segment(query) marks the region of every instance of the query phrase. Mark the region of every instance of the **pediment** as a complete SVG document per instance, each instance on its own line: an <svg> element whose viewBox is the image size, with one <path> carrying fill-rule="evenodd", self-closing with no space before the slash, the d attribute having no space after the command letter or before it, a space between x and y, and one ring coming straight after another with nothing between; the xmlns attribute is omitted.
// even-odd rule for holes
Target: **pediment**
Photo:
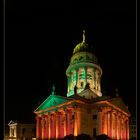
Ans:
<svg viewBox="0 0 140 140"><path fill-rule="evenodd" d="M8 124L9 125L15 124L15 122L11 120Z"/></svg>
<svg viewBox="0 0 140 140"><path fill-rule="evenodd" d="M33 112L35 112L46 109L51 107L56 106L60 104L62 104L71 100L71 99L66 97L55 95L50 95L38 108Z"/></svg>
<svg viewBox="0 0 140 140"><path fill-rule="evenodd" d="M83 91L79 93L79 96L86 97L84 98L90 99L98 97L96 94L97 93L95 93L91 90L89 89L85 89L87 90L83 90Z"/></svg>

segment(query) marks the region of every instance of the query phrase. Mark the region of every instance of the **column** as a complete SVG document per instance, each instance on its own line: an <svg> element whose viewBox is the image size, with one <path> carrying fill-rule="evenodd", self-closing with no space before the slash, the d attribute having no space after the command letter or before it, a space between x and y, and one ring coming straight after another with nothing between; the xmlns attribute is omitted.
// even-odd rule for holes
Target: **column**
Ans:
<svg viewBox="0 0 140 140"><path fill-rule="evenodd" d="M57 111L55 112L56 114L56 139L60 138L58 136L59 130L58 132L59 129L59 125L58 127L59 124L58 123L59 119L58 121L59 117L59 115Z"/></svg>
<svg viewBox="0 0 140 140"><path fill-rule="evenodd" d="M68 74L67 78L68 82L68 92L67 90L68 94L70 90L70 76Z"/></svg>
<svg viewBox="0 0 140 140"><path fill-rule="evenodd" d="M69 93L72 89L71 88L71 80L72 76L70 72L69 74L69 86L68 84L69 88Z"/></svg>
<svg viewBox="0 0 140 140"><path fill-rule="evenodd" d="M78 69L74 70L76 71L76 80L75 78L76 82L76 86L77 86L78 78Z"/></svg>
<svg viewBox="0 0 140 140"><path fill-rule="evenodd" d="M112 111L110 111L110 138L112 138Z"/></svg>
<svg viewBox="0 0 140 140"><path fill-rule="evenodd" d="M107 119L107 134L110 138L110 112L108 112Z"/></svg>
<svg viewBox="0 0 140 140"><path fill-rule="evenodd" d="M39 138L39 117L36 117L36 137L37 139ZM10 137L11 137L11 131L10 131ZM10 129L11 130L11 129Z"/></svg>
<svg viewBox="0 0 140 140"><path fill-rule="evenodd" d="M48 127L47 129L48 125L48 121L47 123L48 119L47 121L47 115L45 115L44 118L44 139L48 139Z"/></svg>
<svg viewBox="0 0 140 140"><path fill-rule="evenodd" d="M41 138L44 139L44 116L42 116L41 125Z"/></svg>
<svg viewBox="0 0 140 140"><path fill-rule="evenodd" d="M77 135L80 134L81 134L81 112L80 108L77 108Z"/></svg>
<svg viewBox="0 0 140 140"><path fill-rule="evenodd" d="M124 139L128 140L127 139L127 122L128 120L126 116L125 115L124 126Z"/></svg>
<svg viewBox="0 0 140 140"><path fill-rule="evenodd" d="M37 120L36 125L36 135L37 139L40 139L41 137L41 117L37 116L36 119Z"/></svg>
<svg viewBox="0 0 140 140"><path fill-rule="evenodd" d="M95 72L95 78L96 76L95 81L95 88L97 91L97 85L98 87L97 83L97 79L98 81L97 76L97 68Z"/></svg>
<svg viewBox="0 0 140 140"><path fill-rule="evenodd" d="M119 117L119 113L117 111L117 123L116 121L117 127L117 139L119 140L120 138L120 122Z"/></svg>
<svg viewBox="0 0 140 140"><path fill-rule="evenodd" d="M56 123L55 116L56 118L55 113L53 113L51 117L52 119L52 124L51 122L52 126L51 128L53 129L51 129L52 137L54 140L56 137Z"/></svg>
<svg viewBox="0 0 140 140"><path fill-rule="evenodd" d="M73 114L72 110L73 109L69 110L69 124L70 122L69 128L70 134L73 134L73 127L74 129L73 125L73 121L72 114Z"/></svg>
<svg viewBox="0 0 140 140"><path fill-rule="evenodd" d="M85 87L87 83L87 67L84 67L85 77Z"/></svg>
<svg viewBox="0 0 140 140"><path fill-rule="evenodd" d="M66 135L66 115L65 108L62 112L62 116L63 128L63 132L65 138Z"/></svg>
<svg viewBox="0 0 140 140"><path fill-rule="evenodd" d="M67 114L64 109L64 136L66 136L66 116Z"/></svg>
<svg viewBox="0 0 140 140"><path fill-rule="evenodd" d="M69 110L67 110L66 114L67 112L67 126L66 127L67 129L66 132L67 130L66 134L69 135L70 133L70 117Z"/></svg>
<svg viewBox="0 0 140 140"><path fill-rule="evenodd" d="M119 134L118 132L119 138L120 140L121 138L121 131L122 133L121 128L121 115L119 115L119 128L118 126L119 132L118 130Z"/></svg>
<svg viewBox="0 0 140 140"><path fill-rule="evenodd" d="M50 140L51 136L51 125L50 127L51 120L51 116L50 115L52 114L48 113L48 137Z"/></svg>
<svg viewBox="0 0 140 140"><path fill-rule="evenodd" d="M96 89L96 75L95 68L93 68L94 78L93 76L94 80L94 89Z"/></svg>
<svg viewBox="0 0 140 140"><path fill-rule="evenodd" d="M125 117L124 124L124 139L127 139L126 134L126 119Z"/></svg>
<svg viewBox="0 0 140 140"><path fill-rule="evenodd" d="M77 114L76 107L74 107L74 136L77 136Z"/></svg>
<svg viewBox="0 0 140 140"><path fill-rule="evenodd" d="M101 91L101 77L99 77L98 88L99 91Z"/></svg>
<svg viewBox="0 0 140 140"><path fill-rule="evenodd" d="M116 111L115 116L115 124L114 122L115 128L115 139L118 139L118 113Z"/></svg>
<svg viewBox="0 0 140 140"><path fill-rule="evenodd" d="M127 136L126 140L129 140L129 120L127 120L126 126L127 124L126 128L127 126L126 131L126 136L127 134L126 138Z"/></svg>
<svg viewBox="0 0 140 140"><path fill-rule="evenodd" d="M112 115L112 138L115 139L116 137L116 112L117 111L113 110Z"/></svg>
<svg viewBox="0 0 140 140"><path fill-rule="evenodd" d="M121 114L119 119L120 125L119 129L120 127L120 139L122 139L122 117Z"/></svg>
<svg viewBox="0 0 140 140"><path fill-rule="evenodd" d="M122 117L122 139L124 140L124 121Z"/></svg>
<svg viewBox="0 0 140 140"><path fill-rule="evenodd" d="M107 120L107 115L108 117L107 113L109 112L105 111L104 112L104 124L103 133L107 135L107 123L108 121Z"/></svg>
<svg viewBox="0 0 140 140"><path fill-rule="evenodd" d="M60 112L59 113L59 120L61 120L57 123L59 123L59 137L62 138L64 137L64 124L63 111L62 111Z"/></svg>

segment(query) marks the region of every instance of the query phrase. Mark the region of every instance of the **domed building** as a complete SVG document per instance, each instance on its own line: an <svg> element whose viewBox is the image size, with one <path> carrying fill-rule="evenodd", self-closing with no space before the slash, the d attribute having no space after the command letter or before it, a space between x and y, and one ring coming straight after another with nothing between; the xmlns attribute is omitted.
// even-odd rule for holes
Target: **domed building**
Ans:
<svg viewBox="0 0 140 140"><path fill-rule="evenodd" d="M101 82L102 70L98 62L97 58L92 52L90 46L86 43L85 36L85 32L83 32L83 41L76 46L73 51L73 54L71 58L70 63L66 71L68 82L67 93L67 97L61 96L55 94L55 87L53 86L51 95L33 112L36 114L36 139L59 139L63 138L67 135L74 134L72 135L77 136L80 134L88 134L91 138L95 138L98 135L105 134L114 139L123 140L129 140L129 121L130 113L127 107L124 103L121 98L117 97L113 98L106 96L102 96L101 87Z"/></svg>

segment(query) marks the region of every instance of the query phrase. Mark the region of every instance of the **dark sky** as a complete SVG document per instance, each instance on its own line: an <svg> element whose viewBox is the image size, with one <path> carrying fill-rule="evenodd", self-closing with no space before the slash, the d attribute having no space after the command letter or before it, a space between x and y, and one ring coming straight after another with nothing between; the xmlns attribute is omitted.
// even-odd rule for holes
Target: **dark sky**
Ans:
<svg viewBox="0 0 140 140"><path fill-rule="evenodd" d="M88 44L93 46L93 52L98 58L100 65L103 70L102 81L102 91L103 95L115 96L115 88L119 88L119 93L123 100L129 107L131 112L135 114L136 86L136 41L135 10L135 0L133 3L125 0L125 1L105 3L94 2L93 6L85 8L82 7L62 8L55 6L46 6L41 3L38 7L31 4L31 7L24 4L11 2L7 4L6 11L6 33L5 56L6 59L5 64L5 90L6 88L5 97L5 121L6 123L12 120L35 122L35 116L33 112L37 107L39 103L43 102L51 93L51 87L54 82L57 94L62 95L66 95L67 89L67 79L65 73L66 69L68 66L74 48L78 43L82 41L82 30L85 29L86 33L86 40Z"/></svg>

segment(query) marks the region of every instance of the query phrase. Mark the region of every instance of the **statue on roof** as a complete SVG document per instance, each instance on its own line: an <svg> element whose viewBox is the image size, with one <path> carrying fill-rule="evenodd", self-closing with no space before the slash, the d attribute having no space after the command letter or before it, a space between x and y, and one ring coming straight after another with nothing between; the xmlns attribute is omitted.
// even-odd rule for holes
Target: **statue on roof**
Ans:
<svg viewBox="0 0 140 140"><path fill-rule="evenodd" d="M83 43L85 43L85 30L83 30Z"/></svg>
<svg viewBox="0 0 140 140"><path fill-rule="evenodd" d="M119 97L118 87L117 89L116 87L115 91L116 97Z"/></svg>
<svg viewBox="0 0 140 140"><path fill-rule="evenodd" d="M52 88L52 95L56 94L55 93L55 85L53 83Z"/></svg>

